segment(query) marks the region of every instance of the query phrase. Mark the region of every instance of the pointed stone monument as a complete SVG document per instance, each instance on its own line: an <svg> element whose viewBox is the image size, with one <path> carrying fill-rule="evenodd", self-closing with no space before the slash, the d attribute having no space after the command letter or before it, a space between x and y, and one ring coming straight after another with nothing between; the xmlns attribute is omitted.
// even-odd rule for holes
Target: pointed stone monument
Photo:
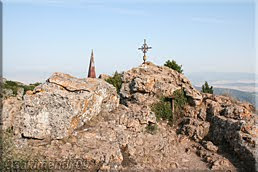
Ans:
<svg viewBox="0 0 258 172"><path fill-rule="evenodd" d="M96 78L95 66L94 61L94 56L93 51L92 49L91 55L89 67L88 74L88 78Z"/></svg>

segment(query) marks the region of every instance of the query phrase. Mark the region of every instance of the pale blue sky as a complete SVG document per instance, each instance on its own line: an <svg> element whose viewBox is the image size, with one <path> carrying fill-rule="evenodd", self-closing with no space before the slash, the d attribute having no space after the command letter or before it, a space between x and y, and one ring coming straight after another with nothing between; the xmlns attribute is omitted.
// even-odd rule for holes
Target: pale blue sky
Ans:
<svg viewBox="0 0 258 172"><path fill-rule="evenodd" d="M186 74L194 72L227 72L255 72L255 6L252 0L155 0L27 0L4 0L3 5L3 67L4 77L25 82L43 81L56 71L68 73L77 77L83 77L87 76L88 67L91 49L94 49L97 76L102 73L112 74L115 70L123 71L142 64L142 54L136 49L142 45L144 37L153 48L148 54L148 60L160 65L169 59L174 59L182 65Z"/></svg>

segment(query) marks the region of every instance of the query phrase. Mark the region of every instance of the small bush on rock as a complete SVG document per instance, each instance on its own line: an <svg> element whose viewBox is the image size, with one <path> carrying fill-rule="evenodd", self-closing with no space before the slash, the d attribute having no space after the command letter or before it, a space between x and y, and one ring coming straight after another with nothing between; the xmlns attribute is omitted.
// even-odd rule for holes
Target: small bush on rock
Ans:
<svg viewBox="0 0 258 172"><path fill-rule="evenodd" d="M166 66L174 70L175 70L180 73L183 73L182 65L178 65L175 60L169 61L171 60L169 60L165 62L164 66Z"/></svg>
<svg viewBox="0 0 258 172"><path fill-rule="evenodd" d="M24 85L20 87L24 88L24 93L26 93L26 91L30 90L34 90L35 87L41 84L42 83L37 83L39 82L32 84L28 85Z"/></svg>
<svg viewBox="0 0 258 172"><path fill-rule="evenodd" d="M173 124L178 122L178 120L182 118L184 114L184 106L188 104L188 101L187 96L186 96L184 91L180 89L181 90L178 90L173 93L174 99L174 103L175 113L173 119L174 117L173 122Z"/></svg>
<svg viewBox="0 0 258 172"><path fill-rule="evenodd" d="M183 110L184 106L188 103L187 100L187 98L183 90L179 89L181 90L178 90L173 93L174 101L174 115L172 112L171 98L162 97L158 102L153 104L151 108L152 110L155 114L158 121L161 120L166 120L168 121L170 125L174 125L183 115Z"/></svg>
<svg viewBox="0 0 258 172"><path fill-rule="evenodd" d="M157 132L158 128L157 124L155 124L149 123L146 127L146 132L150 133L151 134L155 134Z"/></svg>
<svg viewBox="0 0 258 172"><path fill-rule="evenodd" d="M16 82L10 81L6 81L3 86L4 89L8 89L12 90L13 94L16 95L17 95L18 85Z"/></svg>
<svg viewBox="0 0 258 172"><path fill-rule="evenodd" d="M176 90L173 94L175 102L175 110L182 110L184 106L188 103L187 98L184 91L180 89L181 90Z"/></svg>
<svg viewBox="0 0 258 172"><path fill-rule="evenodd" d="M118 93L119 93L122 85L122 74L117 72L117 70L114 75L111 77L105 80L107 82L111 84L116 88L117 92Z"/></svg>
<svg viewBox="0 0 258 172"><path fill-rule="evenodd" d="M202 92L205 93L213 94L213 86L209 86L208 82L206 80L203 86L202 84Z"/></svg>
<svg viewBox="0 0 258 172"><path fill-rule="evenodd" d="M17 94L18 88L23 88L24 90L24 94L27 92L25 91L32 90L37 86L41 84L42 83L36 83L28 85L24 85L20 83L12 81L7 81L3 84L3 88L6 89L12 90L14 96L18 95Z"/></svg>
<svg viewBox="0 0 258 172"><path fill-rule="evenodd" d="M172 120L172 115L171 104L169 100L169 98L162 97L158 102L153 104L151 110L152 108L152 110L155 114L158 121L161 120L168 120L168 121Z"/></svg>

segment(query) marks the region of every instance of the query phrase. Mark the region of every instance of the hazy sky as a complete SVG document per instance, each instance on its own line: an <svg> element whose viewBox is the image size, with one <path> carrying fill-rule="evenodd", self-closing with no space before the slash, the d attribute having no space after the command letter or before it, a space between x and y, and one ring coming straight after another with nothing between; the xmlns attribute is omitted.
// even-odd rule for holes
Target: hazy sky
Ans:
<svg viewBox="0 0 258 172"><path fill-rule="evenodd" d="M145 37L152 49L148 54L148 60L160 65L169 59L174 59L183 66L185 73L200 72L233 72L255 72L255 5L253 0L4 0L3 5L3 67L4 77L25 82L43 81L56 71L68 73L77 77L86 77L89 63L91 49L94 49L97 75L103 73L112 74L116 70L120 71L127 70L142 63L142 53L136 49L141 46Z"/></svg>

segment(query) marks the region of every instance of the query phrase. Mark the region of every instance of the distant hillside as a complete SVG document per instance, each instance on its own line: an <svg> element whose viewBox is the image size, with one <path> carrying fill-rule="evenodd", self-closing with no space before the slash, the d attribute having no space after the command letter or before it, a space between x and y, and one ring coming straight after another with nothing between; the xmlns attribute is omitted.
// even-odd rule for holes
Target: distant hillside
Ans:
<svg viewBox="0 0 258 172"><path fill-rule="evenodd" d="M257 104L256 99L258 99L258 96L254 93L241 91L233 89L223 88L214 88L214 94L219 95L227 94L230 95L238 100L245 102L243 101L245 101L250 103L257 107L258 107L258 102ZM196 89L201 90L201 87L196 87Z"/></svg>
<svg viewBox="0 0 258 172"><path fill-rule="evenodd" d="M258 92L258 81L258 75L257 75L253 73L236 73L210 72L204 72L200 73L196 72L197 73L190 73L185 75L191 80L192 84L199 87L204 84L205 80L206 81L215 88L223 88L238 90L245 92L250 92L250 93L254 92Z"/></svg>
<svg viewBox="0 0 258 172"><path fill-rule="evenodd" d="M258 79L258 76L254 73L242 73L218 72L192 72L194 73L189 73L185 75L192 81L192 82L195 86L198 83L202 83L205 81L211 82L218 81L234 81L232 82L241 81L254 81Z"/></svg>

